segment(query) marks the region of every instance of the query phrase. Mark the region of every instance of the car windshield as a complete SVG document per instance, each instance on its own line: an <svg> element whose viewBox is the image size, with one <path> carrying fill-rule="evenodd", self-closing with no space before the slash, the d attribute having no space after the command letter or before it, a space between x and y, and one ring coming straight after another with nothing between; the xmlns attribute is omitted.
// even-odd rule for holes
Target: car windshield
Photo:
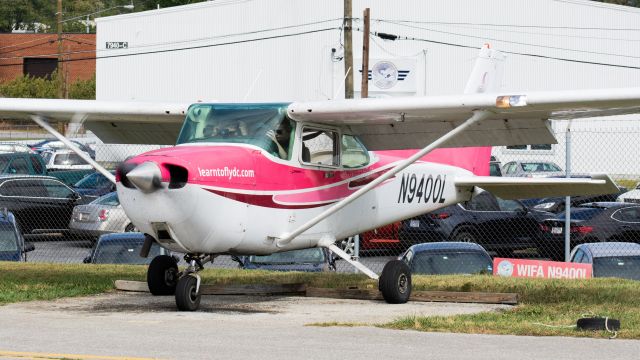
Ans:
<svg viewBox="0 0 640 360"><path fill-rule="evenodd" d="M640 256L614 256L610 257L598 257L593 260L593 272L595 277L613 277L637 280L640 280Z"/></svg>
<svg viewBox="0 0 640 360"><path fill-rule="evenodd" d="M148 258L144 258L139 255L143 242L142 240L123 239L120 241L113 240L106 242L100 241L94 253L93 263L106 264L149 264L154 257L160 254L160 248L157 244L153 243Z"/></svg>
<svg viewBox="0 0 640 360"><path fill-rule="evenodd" d="M0 159L0 173L4 173L4 171L8 164L11 158L6 156L1 156Z"/></svg>
<svg viewBox="0 0 640 360"><path fill-rule="evenodd" d="M411 270L413 274L425 274L429 275L442 274L465 274L492 273L492 263L491 258L481 252L469 251L442 251L440 252L418 252L413 258L411 265Z"/></svg>
<svg viewBox="0 0 640 360"><path fill-rule="evenodd" d="M115 206L119 206L120 205L119 200L117 194L117 192L114 192L107 194L100 197L93 201L92 204L101 205Z"/></svg>
<svg viewBox="0 0 640 360"><path fill-rule="evenodd" d="M86 176L77 182L73 187L80 188L97 188L106 187L110 185L112 182L100 173L95 173Z"/></svg>
<svg viewBox="0 0 640 360"><path fill-rule="evenodd" d="M3 225L0 225L0 252L14 252L18 250L17 246L17 240L16 233L13 227L4 223Z"/></svg>
<svg viewBox="0 0 640 360"><path fill-rule="evenodd" d="M77 154L73 153L69 153L67 154L56 154L56 155L54 159L54 164L57 165L84 165L88 163Z"/></svg>
<svg viewBox="0 0 640 360"><path fill-rule="evenodd" d="M264 256L251 256L249 259L250 262L258 264L287 264L310 263L323 263L325 259L324 251L320 248L308 248L310 249L305 249L282 252Z"/></svg>
<svg viewBox="0 0 640 360"><path fill-rule="evenodd" d="M531 162L529 163L521 163L521 166L524 172L558 172L562 171L558 166L552 163L542 162Z"/></svg>
<svg viewBox="0 0 640 360"><path fill-rule="evenodd" d="M274 135L286 118L286 104L197 104L190 107L185 121L178 138L177 144L206 142L221 143L242 143L255 145L273 153L274 143L268 132Z"/></svg>
<svg viewBox="0 0 640 360"><path fill-rule="evenodd" d="M598 215L606 209L600 208L571 208L570 215L571 220L589 220L593 218ZM558 215L558 219L565 219L566 214L563 212Z"/></svg>

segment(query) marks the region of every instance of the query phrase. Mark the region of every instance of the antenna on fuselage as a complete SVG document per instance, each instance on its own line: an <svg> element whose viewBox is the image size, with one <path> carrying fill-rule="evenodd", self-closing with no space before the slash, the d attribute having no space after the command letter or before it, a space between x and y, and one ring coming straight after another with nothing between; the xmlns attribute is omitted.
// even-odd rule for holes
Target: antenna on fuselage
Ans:
<svg viewBox="0 0 640 360"><path fill-rule="evenodd" d="M260 69L254 80L248 90L243 99L243 102L245 102L249 96L262 73L262 69Z"/></svg>

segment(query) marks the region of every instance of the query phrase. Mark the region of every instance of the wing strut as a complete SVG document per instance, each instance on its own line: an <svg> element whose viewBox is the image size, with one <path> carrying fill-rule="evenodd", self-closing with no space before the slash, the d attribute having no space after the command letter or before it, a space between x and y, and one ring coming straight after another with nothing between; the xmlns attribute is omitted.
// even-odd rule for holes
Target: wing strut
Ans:
<svg viewBox="0 0 640 360"><path fill-rule="evenodd" d="M36 123L54 136L68 147L84 160L91 165L98 171L103 175L110 181L115 184L115 176L113 175L89 156L89 155L82 151L74 144L70 141L64 136L54 129L45 121L43 117L36 115L32 115L31 118Z"/></svg>
<svg viewBox="0 0 640 360"><path fill-rule="evenodd" d="M460 125L453 129L412 156L399 162L396 166L386 173L347 197L341 200L294 231L290 233L286 234L276 241L276 246L281 247L289 243L296 237L315 225L343 208L383 182L390 178L433 150L439 147L472 125L489 117L492 113L486 110L475 110L472 116Z"/></svg>

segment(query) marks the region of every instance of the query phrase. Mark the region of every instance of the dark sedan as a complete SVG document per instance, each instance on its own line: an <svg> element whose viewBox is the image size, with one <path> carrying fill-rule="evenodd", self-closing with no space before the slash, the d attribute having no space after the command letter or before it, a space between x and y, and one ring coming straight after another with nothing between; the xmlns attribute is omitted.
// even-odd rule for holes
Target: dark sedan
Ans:
<svg viewBox="0 0 640 360"><path fill-rule="evenodd" d="M579 245L573 249L570 262L592 264L594 277L615 277L636 280L640 280L640 244L635 243L615 242L608 242L604 243L588 243Z"/></svg>
<svg viewBox="0 0 640 360"><path fill-rule="evenodd" d="M242 269L254 269L280 271L291 271L314 272L331 271L335 270L335 263L332 255L330 251L324 248L310 248L306 249L294 250L265 255L245 256L236 259Z"/></svg>
<svg viewBox="0 0 640 360"><path fill-rule="evenodd" d="M482 192L469 201L444 208L403 222L399 235L401 242L408 246L417 243L448 240L452 241L473 242L480 244L487 250L496 252L500 256L506 257L511 256L513 250L519 250L536 247L540 233L539 220L554 215L550 213L527 209L521 202L514 200L504 200L496 197L488 192Z"/></svg>
<svg viewBox="0 0 640 360"><path fill-rule="evenodd" d="M56 178L41 176L11 176L0 178L0 208L6 208L14 214L20 227L25 234L32 233L42 233L67 231L69 223L74 206L86 203L88 199L83 197Z"/></svg>
<svg viewBox="0 0 640 360"><path fill-rule="evenodd" d="M491 258L487 251L478 244L461 242L438 242L434 243L425 243L412 246L399 258L409 266L412 274L436 275L449 274L493 274L493 263Z"/></svg>
<svg viewBox="0 0 640 360"><path fill-rule="evenodd" d="M591 242L611 242L615 241L632 242L640 242L640 204L636 204L612 202L597 202L584 204L570 209L570 246ZM561 213L540 223L542 236L540 240L539 249L544 256L561 261L564 257L564 242L565 214Z"/></svg>
<svg viewBox="0 0 640 360"><path fill-rule="evenodd" d="M95 172L88 175L83 178L79 181L75 183L73 187L75 191L84 196L89 198L96 199L101 196L111 192L115 191L115 184L110 181L109 179L99 172Z"/></svg>

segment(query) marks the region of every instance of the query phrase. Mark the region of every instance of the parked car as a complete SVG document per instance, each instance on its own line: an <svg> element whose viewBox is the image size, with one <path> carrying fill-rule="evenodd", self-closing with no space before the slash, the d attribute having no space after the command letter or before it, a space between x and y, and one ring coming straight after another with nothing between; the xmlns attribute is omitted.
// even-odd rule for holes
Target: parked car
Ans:
<svg viewBox="0 0 640 360"><path fill-rule="evenodd" d="M6 208L14 214L17 221L24 234L35 233L67 231L73 208L77 205L86 203L86 199L59 180L53 177L21 175L0 177L0 208Z"/></svg>
<svg viewBox="0 0 640 360"><path fill-rule="evenodd" d="M88 170L93 170L93 166L88 163L77 154L71 150L60 149L58 150L47 150L40 153L45 162L47 170L50 172L60 170L79 170L83 169Z"/></svg>
<svg viewBox="0 0 640 360"><path fill-rule="evenodd" d="M29 145L34 152L40 153L44 151L53 151L61 149L69 149L66 145L60 141L56 139L45 139L30 145ZM89 154L93 158L95 159L95 151L90 147L80 142L73 140L69 140L73 143L81 150Z"/></svg>
<svg viewBox="0 0 640 360"><path fill-rule="evenodd" d="M547 217L552 217L554 214L528 209L518 200L503 200L484 190L469 201L451 206L404 221L399 233L400 241L407 246L423 242L452 241L472 242L480 244L487 250L496 252L500 256L511 256L513 250L519 250L536 247L540 233L539 221Z"/></svg>
<svg viewBox="0 0 640 360"><path fill-rule="evenodd" d="M583 263L592 264L593 273L593 277L613 277L637 280L640 280L640 244L624 242L608 242L604 243L588 243L579 245L574 248L571 254L570 261L576 263Z"/></svg>
<svg viewBox="0 0 640 360"><path fill-rule="evenodd" d="M128 233L108 234L100 236L98 240L88 256L83 261L84 263L103 264L139 264L144 265L149 264L157 255L170 255L168 250L166 250L154 242L151 247L148 257L144 258L139 255L141 249L145 239L144 233Z"/></svg>
<svg viewBox="0 0 640 360"><path fill-rule="evenodd" d="M589 195L583 196L576 196L570 197L571 206L578 206L582 204L596 202L615 202L621 193L625 192L627 188L619 188L619 192L614 194ZM566 197L550 197L537 200L537 204L533 205L533 209L555 213L561 212L565 210L565 201Z"/></svg>
<svg viewBox="0 0 640 360"><path fill-rule="evenodd" d="M491 156L489 164L490 176L502 176L501 163L495 156Z"/></svg>
<svg viewBox="0 0 640 360"><path fill-rule="evenodd" d="M359 255L377 255L381 256L390 255L396 255L407 249L400 244L399 235L399 230L401 226L401 222L396 222L368 231L358 235L358 242ZM355 255L355 237L350 237L338 242L338 246L349 255Z"/></svg>
<svg viewBox="0 0 640 360"><path fill-rule="evenodd" d="M620 194L616 200L616 201L621 202L636 203L640 203L640 182L639 182L634 189L624 193Z"/></svg>
<svg viewBox="0 0 640 360"><path fill-rule="evenodd" d="M39 175L44 176L49 175L53 176L68 185L75 183L95 170L91 169L56 171L48 172L45 162L40 154L24 152L0 153L0 175Z"/></svg>
<svg viewBox="0 0 640 360"><path fill-rule="evenodd" d="M565 172L555 163L546 161L512 161L503 165L502 170L503 176L516 177L546 177L564 175Z"/></svg>
<svg viewBox="0 0 640 360"><path fill-rule="evenodd" d="M27 261L27 252L33 251L35 249L34 245L25 241L15 217L11 212L5 211L0 212L0 261Z"/></svg>
<svg viewBox="0 0 640 360"><path fill-rule="evenodd" d="M116 232L131 232L136 231L135 227L126 215L118 199L117 192L112 192L96 199L88 204L75 206L68 227L71 233L82 235L87 235L96 238L101 235Z"/></svg>
<svg viewBox="0 0 640 360"><path fill-rule="evenodd" d="M18 152L29 153L35 153L30 147L24 144L16 143L0 143L0 152L7 153L14 153Z"/></svg>
<svg viewBox="0 0 640 360"><path fill-rule="evenodd" d="M335 271L335 261L330 251L324 248L312 248L275 253L270 255L262 255L244 256L237 259L242 269L259 269L264 270L287 271L319 272L326 271Z"/></svg>
<svg viewBox="0 0 640 360"><path fill-rule="evenodd" d="M475 243L459 242L438 242L434 243L424 243L411 246L399 259L405 262L411 270L412 274L436 275L451 274L478 274L482 273L489 274L493 274L493 262L491 257L483 247Z"/></svg>
<svg viewBox="0 0 640 360"><path fill-rule="evenodd" d="M570 246L573 247L579 244L594 242L640 242L640 204L633 204L614 202L598 202L584 204L570 209ZM564 260L564 241L565 213L559 213L553 217L542 221L540 226L542 234L538 248L542 255L557 260Z"/></svg>
<svg viewBox="0 0 640 360"><path fill-rule="evenodd" d="M107 194L116 190L115 184L112 182L100 172L94 172L87 175L83 178L74 184L73 189L80 194L89 198L97 198L103 195Z"/></svg>

